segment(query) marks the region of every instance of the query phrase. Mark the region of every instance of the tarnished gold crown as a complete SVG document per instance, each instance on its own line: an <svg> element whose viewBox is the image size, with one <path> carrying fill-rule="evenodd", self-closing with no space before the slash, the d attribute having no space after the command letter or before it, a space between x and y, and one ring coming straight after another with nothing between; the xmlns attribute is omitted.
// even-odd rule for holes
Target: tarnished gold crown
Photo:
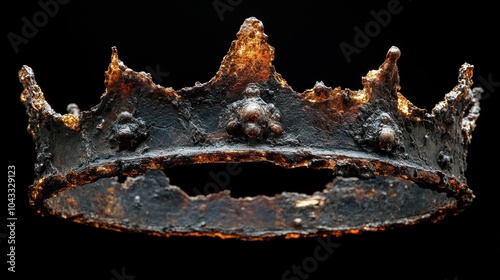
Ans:
<svg viewBox="0 0 500 280"><path fill-rule="evenodd" d="M363 89L355 90L329 87L318 81L311 90L295 92L273 66L274 50L269 44L261 22L253 17L245 20L215 76L207 82L177 90L156 85L148 73L132 71L119 59L117 49L112 47L111 63L105 74L105 91L99 104L87 111L80 111L76 105L69 106L67 115L56 113L46 101L30 67L24 65L18 75L24 87L21 97L29 117L29 132L33 138L37 154L35 167L36 179L30 189L30 203L38 213L55 215L82 223L114 230L141 232L160 236L185 235L231 237L249 240L258 240L281 236L292 237L350 233L382 229L429 220L436 221L451 213L458 213L472 202L474 196L465 179L467 150L479 111L479 90L471 88L473 65L465 63L459 69L457 85L430 112L415 106L400 93L399 77L396 62L401 55L398 47L391 47L380 67L362 78ZM228 164L228 174L235 170L230 164L259 163L263 162L292 171L301 168L331 171L332 180L322 190L308 193L308 184L299 192L284 191L273 196L232 197L228 190L217 193L189 195L179 187L169 184L168 170L180 166L194 167L205 164Z"/></svg>

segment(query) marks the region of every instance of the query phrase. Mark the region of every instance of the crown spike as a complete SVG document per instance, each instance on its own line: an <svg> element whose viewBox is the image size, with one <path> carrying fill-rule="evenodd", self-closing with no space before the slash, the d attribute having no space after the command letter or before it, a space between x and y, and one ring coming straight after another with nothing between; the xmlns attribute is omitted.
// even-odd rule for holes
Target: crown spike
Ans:
<svg viewBox="0 0 500 280"><path fill-rule="evenodd" d="M439 102L432 110L433 115L442 120L442 122L448 126L452 124L460 123L464 137L464 143L469 144L472 137L472 132L476 126L476 121L479 116L480 108L480 96L483 89L477 88L471 88L473 84L472 78L474 66L468 63L463 63L459 70L458 79L458 83L450 92L446 94L444 100Z"/></svg>
<svg viewBox="0 0 500 280"><path fill-rule="evenodd" d="M362 78L365 93L369 96L372 101L383 99L392 100L392 103L397 104L398 92L400 88L399 81L399 76L397 64L397 60L401 55L399 48L392 46L387 52L385 61L380 65L378 69L369 71L367 75Z"/></svg>
<svg viewBox="0 0 500 280"><path fill-rule="evenodd" d="M399 76L397 64L397 60L400 58L401 54L400 50L396 46L392 46L387 53L385 62L381 66L383 74L384 79L388 88L393 89L391 93L395 98L398 89L399 91Z"/></svg>
<svg viewBox="0 0 500 280"><path fill-rule="evenodd" d="M18 74L20 82L23 84L24 89L20 97L21 101L26 105L28 110L32 113L39 112L43 112L51 114L55 114L55 112L46 100L42 91L36 81L34 72L31 67L24 65Z"/></svg>
<svg viewBox="0 0 500 280"><path fill-rule="evenodd" d="M112 48L111 61L108 67L108 69L105 73L105 79L106 93L107 93L113 89L116 85L120 85L122 81L122 74L125 70L127 68L121 60L119 59L117 47L113 46Z"/></svg>
<svg viewBox="0 0 500 280"><path fill-rule="evenodd" d="M250 17L243 22L237 35L237 39L232 42L229 50L223 59L217 74L209 81L214 84L225 84L229 86L233 92L238 93L243 91L249 83L260 83L268 81L270 77L276 74L272 63L274 59L274 48L267 43L268 36L264 32L264 27L262 22L254 17ZM283 85L287 83L278 75L277 80Z"/></svg>

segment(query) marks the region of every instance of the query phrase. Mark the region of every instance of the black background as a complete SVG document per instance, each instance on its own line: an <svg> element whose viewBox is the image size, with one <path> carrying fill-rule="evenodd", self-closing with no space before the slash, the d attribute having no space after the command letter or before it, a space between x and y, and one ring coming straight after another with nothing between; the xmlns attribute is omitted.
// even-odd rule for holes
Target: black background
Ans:
<svg viewBox="0 0 500 280"><path fill-rule="evenodd" d="M207 81L214 75L244 19L253 15L263 22L269 43L275 48L275 68L297 92L312 88L316 81L323 81L327 86L360 89L362 76L382 63L389 48L394 45L400 48L402 55L398 62L403 94L418 107L429 110L455 86L460 65L465 62L473 64L476 86L489 79L498 82L484 88L486 92L481 102L481 114L469 148L467 178L476 198L472 206L458 216L449 217L435 224L426 223L387 231L345 236L333 240L341 246L308 275L308 279L488 279L498 277L499 233L494 227L498 222L498 187L496 162L498 158L497 113L500 74L498 70L498 14L494 5L475 1L438 6L437 2L401 1L402 12L394 15L348 63L339 46L342 41L354 45L354 27L364 28L373 18L369 11L387 9L387 1L361 3L356 1L296 1L292 3L268 1L226 1L234 7L222 14L222 20L210 1L77 1L61 4L56 14L40 27L16 53L6 34L11 32L21 35L24 17L32 22L34 14L43 9L36 1L18 1L10 7L2 6L4 58L2 62L3 122L6 126L2 134L6 141L4 166L16 165L16 273L6 273L8 279L33 274L36 279L118 279L113 272L124 273L131 279L280 279L285 271L311 257L319 243L316 239L276 240L265 242L250 242L204 237L182 237L162 238L115 232L93 228L50 217L38 217L27 205L27 188L33 182L34 144L26 131L27 118L19 97L22 90L17 74L23 64L31 66L47 100L57 112L65 113L67 103L77 103L83 111L97 104L104 89L104 72L110 62L111 46L117 46L120 58L129 67L137 71L156 69L170 73L155 80L163 86L178 89ZM6 270L7 239L1 236L2 274ZM2 207L7 208L5 192ZM0 233L7 233L7 228L1 227Z"/></svg>

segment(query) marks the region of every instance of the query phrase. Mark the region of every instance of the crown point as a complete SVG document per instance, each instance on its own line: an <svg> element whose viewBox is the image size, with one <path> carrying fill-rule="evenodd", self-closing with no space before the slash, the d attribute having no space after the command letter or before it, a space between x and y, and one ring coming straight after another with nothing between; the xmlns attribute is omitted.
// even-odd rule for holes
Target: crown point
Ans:
<svg viewBox="0 0 500 280"><path fill-rule="evenodd" d="M43 93L41 89L37 83L35 79L35 74L32 68L24 64L21 69L18 73L18 77L24 88L23 92L21 94L20 98L23 103L27 106L30 117L36 120L38 114L44 112L50 114L56 114L51 107L46 101Z"/></svg>
<svg viewBox="0 0 500 280"><path fill-rule="evenodd" d="M113 46L111 49L112 53L111 51L111 65L118 65L120 60L119 61L118 51L116 46Z"/></svg>
<svg viewBox="0 0 500 280"><path fill-rule="evenodd" d="M386 57L391 60L395 61L396 60L401 56L401 52L399 48L395 46L392 46L388 51Z"/></svg>
<svg viewBox="0 0 500 280"><path fill-rule="evenodd" d="M282 85L287 83L275 72L272 63L274 59L274 48L267 43L268 36L264 33L264 27L261 21L254 17L249 17L242 24L237 34L237 39L232 42L229 50L224 58L216 75L211 81L213 83L222 83L228 85L231 91L238 93L245 89L249 83L257 83L266 82L273 74Z"/></svg>
<svg viewBox="0 0 500 280"><path fill-rule="evenodd" d="M25 86L28 85L33 82L34 78L34 73L31 67L27 66L28 65L23 65L21 69L18 74L20 82Z"/></svg>
<svg viewBox="0 0 500 280"><path fill-rule="evenodd" d="M114 87L118 85L119 87L122 80L122 74L127 68L119 58L118 53L117 47L115 46L114 46L110 49L112 50L111 57L111 61L108 67L108 69L105 73L105 76L106 94Z"/></svg>
<svg viewBox="0 0 500 280"><path fill-rule="evenodd" d="M116 46L114 46L110 49L112 50L111 57L111 64L114 65L118 65L120 61L118 54L118 51Z"/></svg>
<svg viewBox="0 0 500 280"><path fill-rule="evenodd" d="M399 76L397 64L397 60L401 54L399 48L392 46L387 52L385 61L381 64L377 70L371 70L362 80L365 92L369 92L369 100L377 100L381 98L388 98L393 101L397 101L398 90L400 89L399 80Z"/></svg>

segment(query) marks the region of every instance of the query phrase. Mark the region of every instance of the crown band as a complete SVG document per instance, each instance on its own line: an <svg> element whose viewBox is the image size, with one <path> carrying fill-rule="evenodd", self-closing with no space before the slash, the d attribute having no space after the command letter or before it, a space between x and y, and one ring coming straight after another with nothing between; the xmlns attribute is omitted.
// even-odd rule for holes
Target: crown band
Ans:
<svg viewBox="0 0 500 280"><path fill-rule="evenodd" d="M274 50L267 42L262 23L254 18L248 18L241 27L217 73L210 81L178 90L153 84L150 74L130 70L118 57L117 49L113 46L111 61L105 76L106 91L101 98L101 102L89 111L81 112L73 105L64 116L53 111L36 82L33 70L25 65L18 74L25 89L21 96L29 117L29 131L33 137L37 154L35 169L38 178L30 188L30 204L41 214L55 215L82 223L115 230L134 231L163 236L178 235L202 235L257 240L280 236L291 237L359 232L365 230L377 230L429 220L438 220L450 213L459 213L473 201L474 195L467 185L465 176L467 148L479 114L479 89L472 89L472 65L465 62L459 70L458 83L431 112L416 107L400 93L399 76L396 63L400 55L399 49L392 46L379 69L370 71L362 80L363 89L355 90L327 87L320 81L311 89L301 93L294 91L272 65ZM227 191L209 195L188 196L180 187L170 185L164 171L175 166L214 163L241 163L245 162L268 162L287 169L301 167L330 170L335 177L323 190L312 194L285 192L272 197L261 195L243 198L232 198Z"/></svg>

